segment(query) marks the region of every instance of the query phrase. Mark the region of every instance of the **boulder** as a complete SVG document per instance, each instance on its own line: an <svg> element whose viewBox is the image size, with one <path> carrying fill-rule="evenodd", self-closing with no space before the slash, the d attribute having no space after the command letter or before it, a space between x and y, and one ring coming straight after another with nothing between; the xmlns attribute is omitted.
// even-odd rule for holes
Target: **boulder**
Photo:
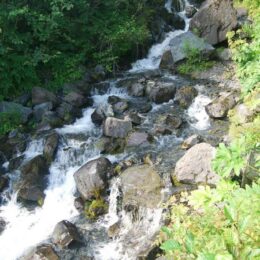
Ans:
<svg viewBox="0 0 260 260"><path fill-rule="evenodd" d="M196 49L201 52L202 55L210 56L213 53L214 49L211 45L207 43L202 39L197 36L191 32L186 32L184 33L179 35L173 38L170 42L170 51L171 51L174 62L175 63L179 62L187 58L188 54L188 48L192 48Z"/></svg>
<svg viewBox="0 0 260 260"><path fill-rule="evenodd" d="M37 246L33 249L26 255L18 259L23 260L57 260L61 259L59 257L54 250L50 244L42 244Z"/></svg>
<svg viewBox="0 0 260 260"><path fill-rule="evenodd" d="M61 127L63 125L63 121L61 117L59 117L58 113L53 111L48 111L44 113L42 120L42 124L45 125L49 125L53 128Z"/></svg>
<svg viewBox="0 0 260 260"><path fill-rule="evenodd" d="M32 109L27 107L25 107L20 104L13 102L9 102L3 101L1 102L0 103L0 113L13 113L17 114L17 116L21 121L21 123L27 123L29 119L32 114Z"/></svg>
<svg viewBox="0 0 260 260"><path fill-rule="evenodd" d="M53 93L43 88L38 87L34 87L32 90L32 103L33 105L37 105L48 102L52 102L55 108L59 103L59 101L56 95Z"/></svg>
<svg viewBox="0 0 260 260"><path fill-rule="evenodd" d="M66 248L72 244L73 243L78 242L80 243L81 241L80 236L77 229L75 225L68 221L64 220L56 224L52 236L52 241L57 245L62 248Z"/></svg>
<svg viewBox="0 0 260 260"><path fill-rule="evenodd" d="M130 134L127 140L127 145L128 147L139 146L145 146L149 144L149 135L147 133L143 132L135 132Z"/></svg>
<svg viewBox="0 0 260 260"><path fill-rule="evenodd" d="M76 199L75 197L74 204L75 208L80 212L83 212L84 210L84 201L81 197L77 197Z"/></svg>
<svg viewBox="0 0 260 260"><path fill-rule="evenodd" d="M142 124L142 120L143 121L141 117L139 116L137 112L129 112L131 113L127 114L126 119L127 119L131 121L133 125L138 125Z"/></svg>
<svg viewBox="0 0 260 260"><path fill-rule="evenodd" d="M122 100L118 102L113 105L113 109L114 113L118 114L122 114L123 113L128 109L129 105L128 106L128 101L124 100Z"/></svg>
<svg viewBox="0 0 260 260"><path fill-rule="evenodd" d="M123 120L111 117L107 117L104 123L103 130L105 136L119 138L125 138L132 129L132 122L129 120Z"/></svg>
<svg viewBox="0 0 260 260"><path fill-rule="evenodd" d="M227 116L229 110L233 108L236 104L237 102L237 98L235 94L231 93L224 93L219 97L215 99L205 107L206 111L211 118L221 119Z"/></svg>
<svg viewBox="0 0 260 260"><path fill-rule="evenodd" d="M6 176L0 176L0 193L5 189L8 187L9 183L9 178Z"/></svg>
<svg viewBox="0 0 260 260"><path fill-rule="evenodd" d="M173 69L174 67L174 61L171 50L166 51L163 55L162 55L159 67L161 69Z"/></svg>
<svg viewBox="0 0 260 260"><path fill-rule="evenodd" d="M31 203L42 204L43 200L44 202L45 195L43 190L45 189L43 188L38 186L38 184L36 184L29 182L24 182L22 187L19 190L17 194L17 198L19 201Z"/></svg>
<svg viewBox="0 0 260 260"><path fill-rule="evenodd" d="M107 231L108 235L110 238L114 238L118 236L120 232L120 228L121 222L119 221L115 223L109 227Z"/></svg>
<svg viewBox="0 0 260 260"><path fill-rule="evenodd" d="M211 167L212 161L215 155L215 151L216 149L209 144L205 143L201 143L194 146L188 150L185 154L177 163L173 175L172 173L172 178L178 182L186 184L201 184L216 185L220 177L215 173L213 171Z"/></svg>
<svg viewBox="0 0 260 260"><path fill-rule="evenodd" d="M45 141L43 152L43 154L47 162L50 163L54 160L55 156L59 143L59 135L55 132L47 137Z"/></svg>
<svg viewBox="0 0 260 260"><path fill-rule="evenodd" d="M136 82L138 83L135 83L133 84L128 87L128 91L129 95L137 97L141 97L144 96L145 87L144 86L142 83Z"/></svg>
<svg viewBox="0 0 260 260"><path fill-rule="evenodd" d="M99 142L98 144L98 148L99 148L102 154L115 154L122 153L124 150L126 143L125 139L123 138L116 138L106 137L102 137Z"/></svg>
<svg viewBox="0 0 260 260"><path fill-rule="evenodd" d="M184 11L185 5L185 0L174 0L170 1L172 2L172 9L173 9L172 11L176 12L180 12Z"/></svg>
<svg viewBox="0 0 260 260"><path fill-rule="evenodd" d="M78 170L74 173L74 177L76 184L78 190L82 198L86 200L90 200L91 198L95 197L96 193L104 191L107 185L107 177L111 167L111 162L107 159L103 157L100 157L100 158L90 161L84 165Z"/></svg>
<svg viewBox="0 0 260 260"><path fill-rule="evenodd" d="M103 107L98 107L98 109L97 107L91 115L92 122L96 125L100 126L100 124L101 126L106 117L105 113L103 109Z"/></svg>
<svg viewBox="0 0 260 260"><path fill-rule="evenodd" d="M31 93L26 93L22 94L23 95L17 97L14 101L15 102L20 104L24 106L26 106L31 99Z"/></svg>
<svg viewBox="0 0 260 260"><path fill-rule="evenodd" d="M190 18L194 16L197 11L197 10L194 6L190 5L187 5L185 8L185 13L188 18Z"/></svg>
<svg viewBox="0 0 260 260"><path fill-rule="evenodd" d="M123 100L119 97L114 95L111 96L109 96L108 99L108 103L112 105L113 105Z"/></svg>
<svg viewBox="0 0 260 260"><path fill-rule="evenodd" d="M246 123L247 123L251 122L254 117L254 116L256 113L257 112L253 109L247 106L243 103L238 105L237 105L234 110L235 110L236 120L238 120L238 123L242 125Z"/></svg>
<svg viewBox="0 0 260 260"><path fill-rule="evenodd" d="M151 108L153 108L151 103L149 102L145 102L141 104L137 104L139 105L135 107L135 111L139 112L140 113L147 113L153 109Z"/></svg>
<svg viewBox="0 0 260 260"><path fill-rule="evenodd" d="M57 116L65 121L69 123L74 121L73 120L77 117L80 117L82 113L80 108L77 107L72 105L71 104L66 102L62 102L58 107L56 110Z"/></svg>
<svg viewBox="0 0 260 260"><path fill-rule="evenodd" d="M151 167L147 165L141 165L139 166L133 166L125 170L120 176L121 180L123 201L123 205L125 209L129 209L138 207L153 208L157 208L162 201L161 192L163 185L162 181L158 173Z"/></svg>
<svg viewBox="0 0 260 260"><path fill-rule="evenodd" d="M0 217L0 236L1 234L4 230L6 225L6 223L4 219Z"/></svg>
<svg viewBox="0 0 260 260"><path fill-rule="evenodd" d="M217 58L221 61L231 61L232 59L232 53L230 49L226 48L222 50L217 52Z"/></svg>
<svg viewBox="0 0 260 260"><path fill-rule="evenodd" d="M53 105L52 102L47 102L37 105L34 106L33 111L34 117L36 122L40 122L42 120L44 113L45 113L52 110L53 109Z"/></svg>
<svg viewBox="0 0 260 260"><path fill-rule="evenodd" d="M202 141L202 137L198 135L194 134L196 135L193 135L184 140L181 146L181 148L186 150L189 149L195 145L196 145Z"/></svg>
<svg viewBox="0 0 260 260"><path fill-rule="evenodd" d="M237 20L237 15L236 11L233 6L233 0L207 0L193 17L190 22L190 30L196 32L199 36L203 38L210 44L214 45L222 42L226 40L226 33L236 28L238 23Z"/></svg>
<svg viewBox="0 0 260 260"><path fill-rule="evenodd" d="M21 165L23 161L25 156L24 155L20 155L20 156L13 158L9 161L8 169L9 171L13 171L19 168Z"/></svg>
<svg viewBox="0 0 260 260"><path fill-rule="evenodd" d="M198 95L198 91L193 87L189 86L185 86L178 89L177 89L175 97L175 102L177 102L181 107L185 109L189 107L192 103L194 98Z"/></svg>
<svg viewBox="0 0 260 260"><path fill-rule="evenodd" d="M169 126L170 128L177 129L181 127L179 126L181 126L183 122L181 118L177 116L170 115L169 114L166 118L165 122L167 126Z"/></svg>
<svg viewBox="0 0 260 260"><path fill-rule="evenodd" d="M64 97L64 101L72 105L72 106L79 107L79 108L84 106L88 104L88 99L87 99L82 95L79 93L75 92L71 92Z"/></svg>
<svg viewBox="0 0 260 260"><path fill-rule="evenodd" d="M148 81L146 89L146 96L148 97L150 101L154 102L157 104L159 104L170 101L172 98L173 100L176 90L176 88L174 84L169 82L160 82Z"/></svg>

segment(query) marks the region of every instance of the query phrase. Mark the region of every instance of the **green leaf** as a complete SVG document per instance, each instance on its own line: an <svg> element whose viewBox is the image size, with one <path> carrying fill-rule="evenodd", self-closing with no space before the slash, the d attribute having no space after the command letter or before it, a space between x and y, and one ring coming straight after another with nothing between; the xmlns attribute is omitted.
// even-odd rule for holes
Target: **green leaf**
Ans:
<svg viewBox="0 0 260 260"><path fill-rule="evenodd" d="M194 235L189 231L188 230L186 238L185 245L186 248L189 253L193 253L194 249Z"/></svg>
<svg viewBox="0 0 260 260"><path fill-rule="evenodd" d="M224 213L227 219L231 221L232 222L234 222L236 217L236 209L235 211L234 207L226 205L225 205L224 209Z"/></svg>
<svg viewBox="0 0 260 260"><path fill-rule="evenodd" d="M166 241L159 247L163 250L167 252L176 250L180 250L181 248L181 246L179 242L172 239L170 239Z"/></svg>

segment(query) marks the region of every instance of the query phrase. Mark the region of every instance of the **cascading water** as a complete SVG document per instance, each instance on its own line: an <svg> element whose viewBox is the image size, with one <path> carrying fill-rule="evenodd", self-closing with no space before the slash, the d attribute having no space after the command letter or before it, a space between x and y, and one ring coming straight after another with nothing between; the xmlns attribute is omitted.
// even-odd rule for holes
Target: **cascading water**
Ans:
<svg viewBox="0 0 260 260"><path fill-rule="evenodd" d="M93 94L94 106L83 110L83 116L72 124L56 130L62 136L55 160L50 167L50 173L48 177L48 186L45 192L46 196L42 207L38 207L34 210L29 210L23 207L16 200L17 195L13 193L6 203L0 207L0 217L7 221L7 225L4 231L0 236L0 260L16 260L29 248L49 238L55 226L59 221L72 219L78 215L74 205L76 186L73 177L74 172L85 163L100 156L100 152L97 148L96 144L102 133L92 122L91 115L95 107L102 105L108 112L109 108L107 101L109 96L114 95L131 100L124 89L115 87L116 81L110 81L111 88L104 95ZM119 235L113 240L104 239L90 242L92 254L96 260L126 260L136 259L138 254L153 239L161 224L162 209L151 209L139 208L137 216L133 217L130 213L118 209L119 188L120 182L119 178L113 178L110 185L109 206L109 212L90 228L105 229L119 221L121 226ZM169 42L176 36L188 30L189 22L183 11L179 13L185 20L186 26L184 31L179 30L168 33L165 39L162 43L154 45L150 50L147 58L136 62L130 72L136 72L158 68L161 56L169 47ZM205 130L209 125L209 120L204 111L204 107L209 101L208 97L199 95L187 113L191 120L191 126L199 130ZM24 153L25 161L43 153L43 138L31 142ZM174 136L168 136L157 140L155 145L151 149L161 150L171 144L179 143L181 139ZM151 112L151 118L148 116L144 123L144 127L149 127L154 113L158 113L164 109L164 105L155 106ZM126 155L121 154L117 156L106 156L113 162L123 159ZM165 7L171 12L171 0L167 0ZM83 135L79 140L72 135ZM170 102L165 109L168 110L172 103ZM176 78L171 76L165 76L172 80Z"/></svg>

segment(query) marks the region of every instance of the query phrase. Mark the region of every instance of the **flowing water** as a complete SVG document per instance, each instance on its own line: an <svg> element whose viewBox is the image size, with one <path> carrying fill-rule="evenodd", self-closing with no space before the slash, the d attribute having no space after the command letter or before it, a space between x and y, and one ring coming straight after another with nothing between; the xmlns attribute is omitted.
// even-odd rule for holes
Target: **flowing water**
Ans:
<svg viewBox="0 0 260 260"><path fill-rule="evenodd" d="M75 123L56 130L62 136L55 160L51 165L48 180L48 185L45 191L46 196L42 207L31 210L24 207L16 201L17 194L12 191L12 184L7 192L12 195L6 196L6 202L0 208L0 215L7 223L5 230L0 236L0 260L16 260L29 248L43 241L48 240L56 224L63 219L72 220L79 215L74 206L76 188L73 176L74 172L85 163L101 155L97 147L97 143L102 134L101 129L92 124L91 115L99 104L108 108L107 98L111 95L119 96L131 100L125 90L117 87L117 81L111 81L109 90L104 95L93 94L94 106L83 110L83 116L75 121ZM94 256L96 260L109 260L136 259L138 254L152 241L161 224L162 216L162 209L150 209L140 208L135 218L129 213L118 209L118 198L120 194L120 178L113 178L110 185L109 206L108 214L103 217L96 223L89 225L89 230L99 230L101 233L113 224L119 221L121 227L119 235L116 239L112 240L103 235L97 240L89 241L89 253ZM157 69L162 55L169 47L170 40L184 31L178 30L168 33L163 43L155 44L150 50L147 58L136 61L129 73L138 72L151 69ZM190 124L188 129L207 130L210 126L209 119L203 107L211 101L206 95L199 95L187 111L186 115ZM183 138L174 135L155 138L155 142L148 150L159 153L166 150L165 154L169 154L167 149L173 149ZM142 126L145 129L150 127L159 113L167 111L174 107L173 101L166 104L154 106L152 111L148 114ZM39 138L30 142L24 153L25 161L43 153L43 139ZM107 156L113 163L135 155L135 151L114 156ZM189 21L185 16L183 11L179 14L185 18L186 24L185 32L188 29ZM165 6L170 12L172 1L168 0ZM176 80L172 75L164 76L169 79ZM19 176L19 172L15 172L15 176ZM82 138L76 138L79 134Z"/></svg>

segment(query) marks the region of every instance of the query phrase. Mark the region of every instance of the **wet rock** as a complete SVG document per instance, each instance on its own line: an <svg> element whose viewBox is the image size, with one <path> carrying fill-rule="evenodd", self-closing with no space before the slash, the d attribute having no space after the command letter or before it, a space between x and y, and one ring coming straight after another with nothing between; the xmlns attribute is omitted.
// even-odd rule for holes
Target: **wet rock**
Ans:
<svg viewBox="0 0 260 260"><path fill-rule="evenodd" d="M59 103L59 101L55 94L43 88L38 87L34 87L32 90L32 103L33 105L37 105L48 102L53 102L51 103L55 106L54 107L58 105Z"/></svg>
<svg viewBox="0 0 260 260"><path fill-rule="evenodd" d="M29 119L32 114L32 109L27 107L25 107L20 104L13 102L2 101L1 103L0 101L0 113L16 113L18 118L20 118L22 123L27 123Z"/></svg>
<svg viewBox="0 0 260 260"><path fill-rule="evenodd" d="M172 3L172 9L173 9L172 11L176 12L180 12L184 11L185 3L185 1L183 0L173 0Z"/></svg>
<svg viewBox="0 0 260 260"><path fill-rule="evenodd" d="M193 135L184 140L181 146L181 148L186 150L189 149L195 145L196 145L202 141L202 137L198 135L194 134L196 135Z"/></svg>
<svg viewBox="0 0 260 260"><path fill-rule="evenodd" d="M161 69L173 69L174 67L174 62L172 54L170 50L169 50L165 52L162 56L159 67Z"/></svg>
<svg viewBox="0 0 260 260"><path fill-rule="evenodd" d="M112 105L113 105L123 100L120 98L120 97L112 95L113 96L109 96L108 99L108 103Z"/></svg>
<svg viewBox="0 0 260 260"><path fill-rule="evenodd" d="M98 107L98 109L97 107L91 115L91 118L93 123L99 126L102 125L102 124L106 117L105 113L102 107Z"/></svg>
<svg viewBox="0 0 260 260"><path fill-rule="evenodd" d="M185 7L185 13L188 18L190 18L194 16L196 14L197 10L194 6L190 5L189 5Z"/></svg>
<svg viewBox="0 0 260 260"><path fill-rule="evenodd" d="M156 171L151 167L147 165L141 165L139 166L134 166L127 169L120 175L122 187L123 201L123 207L129 209L138 207L153 208L157 208L161 201L161 190L163 186L162 181L160 177Z"/></svg>
<svg viewBox="0 0 260 260"><path fill-rule="evenodd" d="M175 63L179 62L185 59L186 59L188 54L186 50L186 46L189 47L195 48L201 52L201 54L208 57L209 56L213 53L214 49L210 44L206 43L200 38L191 32L186 32L184 33L179 35L174 38L170 41L170 48L174 62Z"/></svg>
<svg viewBox="0 0 260 260"><path fill-rule="evenodd" d="M131 121L133 125L138 125L142 124L142 120L143 121L141 117L139 116L137 112L131 112L126 116L126 120L127 119Z"/></svg>
<svg viewBox="0 0 260 260"><path fill-rule="evenodd" d="M181 183L188 184L201 184L216 185L220 177L212 171L211 166L212 160L215 155L215 148L209 144L205 143L201 143L194 146L188 150L185 154L177 163L173 174L172 175L173 180L176 180Z"/></svg>
<svg viewBox="0 0 260 260"><path fill-rule="evenodd" d="M83 106L88 104L88 99L87 99L82 95L79 93L75 92L71 92L64 97L64 101L76 107L83 107Z"/></svg>
<svg viewBox="0 0 260 260"><path fill-rule="evenodd" d="M56 110L57 116L63 120L68 123L72 123L75 118L80 117L82 113L80 108L79 110L79 108L72 105L66 102L62 102L58 107Z"/></svg>
<svg viewBox="0 0 260 260"><path fill-rule="evenodd" d="M231 31L237 27L237 16L236 11L233 7L233 0L207 0L202 6L196 14L195 14L190 22L190 30L195 31L199 34L199 36L205 39L209 43L213 45L220 43L226 40L226 32Z"/></svg>
<svg viewBox="0 0 260 260"><path fill-rule="evenodd" d="M6 158L3 152L0 151L0 165L4 164L6 162Z"/></svg>
<svg viewBox="0 0 260 260"><path fill-rule="evenodd" d="M37 246L26 255L22 257L21 256L21 260L57 260L61 259L59 257L54 250L50 244L43 244Z"/></svg>
<svg viewBox="0 0 260 260"><path fill-rule="evenodd" d="M176 91L176 89L173 83L148 81L150 82L147 83L146 91L146 95L149 99L151 101L157 103L155 104L160 104L166 102L167 102L172 99L173 99Z"/></svg>
<svg viewBox="0 0 260 260"><path fill-rule="evenodd" d="M177 129L181 127L179 126L181 126L183 122L181 118L176 116L168 115L166 118L165 122L167 126L172 127L170 128Z"/></svg>
<svg viewBox="0 0 260 260"><path fill-rule="evenodd" d="M6 223L4 219L0 217L0 234L3 232L6 226Z"/></svg>
<svg viewBox="0 0 260 260"><path fill-rule="evenodd" d="M36 122L40 122L42 120L43 116L46 112L51 111L53 109L53 105L52 102L45 102L47 103L38 104L40 105L35 105L33 109L34 119L35 117Z"/></svg>
<svg viewBox="0 0 260 260"><path fill-rule="evenodd" d="M84 165L77 171L74 174L74 179L76 183L77 188L80 194L83 199L88 200L92 198L96 195L96 192L101 192L106 188L107 184L107 177L109 172L111 168L111 162L107 159L103 157L100 157L100 158L90 161Z"/></svg>
<svg viewBox="0 0 260 260"><path fill-rule="evenodd" d="M130 134L127 140L127 145L128 147L139 146L144 146L149 144L149 135L147 133L143 132L135 132Z"/></svg>
<svg viewBox="0 0 260 260"><path fill-rule="evenodd" d="M143 84L141 83L137 83L139 82L132 84L129 88L128 86L128 91L129 95L136 97L140 97L144 96L145 90L145 88Z"/></svg>
<svg viewBox="0 0 260 260"><path fill-rule="evenodd" d="M74 200L74 204L75 208L80 212L83 212L84 210L84 200L80 197L79 197Z"/></svg>
<svg viewBox="0 0 260 260"><path fill-rule="evenodd" d="M21 165L24 159L24 155L23 155L13 158L9 161L9 165L8 166L9 171L13 171L19 168Z"/></svg>
<svg viewBox="0 0 260 260"><path fill-rule="evenodd" d="M237 98L235 94L231 93L224 93L219 97L215 99L205 107L206 112L207 112L210 117L218 119L223 118L227 116L229 110L233 108L236 104L237 102Z"/></svg>
<svg viewBox="0 0 260 260"><path fill-rule="evenodd" d="M118 102L113 105L113 111L117 114L121 114L127 110L129 106L127 101L126 100L122 100Z"/></svg>
<svg viewBox="0 0 260 260"><path fill-rule="evenodd" d="M0 176L0 193L9 186L9 178L6 176Z"/></svg>
<svg viewBox="0 0 260 260"><path fill-rule="evenodd" d="M152 110L152 104L150 102L147 102L143 103L137 106L137 107L134 109L140 113L147 113Z"/></svg>
<svg viewBox="0 0 260 260"><path fill-rule="evenodd" d="M42 125L49 125L53 128L61 127L63 124L62 118L59 117L57 112L50 111L46 111L48 112L44 113L42 120Z"/></svg>
<svg viewBox="0 0 260 260"><path fill-rule="evenodd" d="M77 229L75 225L68 221L64 220L63 220L56 225L53 232L52 237L53 242L62 248L65 248L69 246L73 243L77 242L81 242L80 236Z"/></svg>
<svg viewBox="0 0 260 260"><path fill-rule="evenodd" d="M187 108L192 104L194 98L198 95L198 91L194 88L190 86L185 86L180 88L176 91L175 100L181 107L186 109Z"/></svg>
<svg viewBox="0 0 260 260"><path fill-rule="evenodd" d="M109 227L107 232L109 237L112 238L114 238L118 236L120 232L120 223L121 225L120 221L119 221L115 223Z"/></svg>
<svg viewBox="0 0 260 260"><path fill-rule="evenodd" d="M38 184L33 184L29 182L24 182L22 187L19 190L17 195L17 199L26 203L31 203L42 204L43 200L44 202L45 195L43 191L44 189L38 186L36 185Z"/></svg>
<svg viewBox="0 0 260 260"><path fill-rule="evenodd" d="M45 141L44 147L43 154L47 162L50 163L55 159L56 152L59 144L59 135L55 132L47 137Z"/></svg>
<svg viewBox="0 0 260 260"><path fill-rule="evenodd" d="M18 103L24 106L26 106L29 101L31 98L31 93L26 93L18 97L13 101L16 103Z"/></svg>
<svg viewBox="0 0 260 260"><path fill-rule="evenodd" d="M226 48L222 50L217 52L217 58L221 61L231 61L232 59L232 54L230 49Z"/></svg>
<svg viewBox="0 0 260 260"><path fill-rule="evenodd" d="M102 137L99 142L98 144L98 148L99 148L102 154L116 154L121 153L123 152L126 145L126 142L124 138L116 138L106 137Z"/></svg>
<svg viewBox="0 0 260 260"><path fill-rule="evenodd" d="M171 135L172 133L172 132L169 128L162 126L159 126L155 127L154 131L153 131L155 135Z"/></svg>
<svg viewBox="0 0 260 260"><path fill-rule="evenodd" d="M107 117L104 123L103 130L105 136L119 138L125 138L132 129L132 122L129 120L123 120L111 117Z"/></svg>
<svg viewBox="0 0 260 260"><path fill-rule="evenodd" d="M96 82L104 80L106 76L106 72L105 68L101 65L97 65L91 73L90 76L92 80Z"/></svg>

